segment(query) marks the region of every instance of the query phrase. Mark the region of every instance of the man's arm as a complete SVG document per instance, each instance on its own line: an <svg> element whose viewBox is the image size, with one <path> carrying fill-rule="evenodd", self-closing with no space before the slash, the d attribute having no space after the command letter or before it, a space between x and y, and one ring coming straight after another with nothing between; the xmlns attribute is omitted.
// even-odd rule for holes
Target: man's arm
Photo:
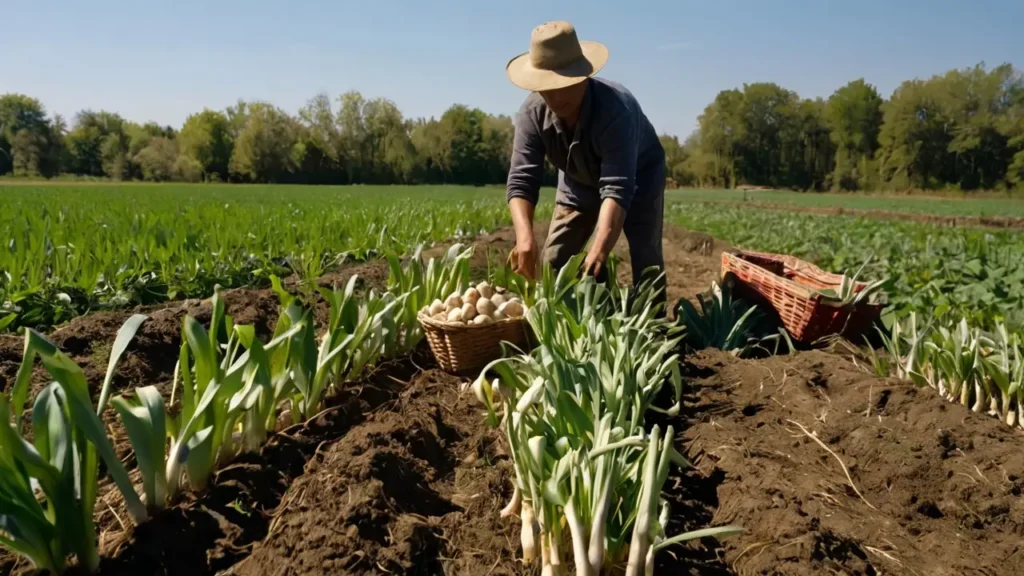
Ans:
<svg viewBox="0 0 1024 576"><path fill-rule="evenodd" d="M601 173L599 183L602 202L594 240L584 263L584 271L596 275L601 271L622 230L626 216L634 195L638 149L638 139L635 115L623 110L598 139L602 157Z"/></svg>
<svg viewBox="0 0 1024 576"><path fill-rule="evenodd" d="M584 271L595 276L599 274L603 268L608 256L616 243L623 227L626 215L626 211L616 200L610 198L603 200L601 207L597 224L595 237L591 248L584 262Z"/></svg>
<svg viewBox="0 0 1024 576"><path fill-rule="evenodd" d="M513 197L509 202L509 206L516 235L516 242L517 252L522 254L524 248L531 247L535 250L535 240L533 234L533 224L535 205L529 201L521 197Z"/></svg>
<svg viewBox="0 0 1024 576"><path fill-rule="evenodd" d="M507 198L516 234L516 251L518 255L516 271L529 278L535 277L537 268L538 250L533 232L534 208L539 199L539 195L543 174L544 151L539 126L525 105L516 116L513 146L507 183Z"/></svg>

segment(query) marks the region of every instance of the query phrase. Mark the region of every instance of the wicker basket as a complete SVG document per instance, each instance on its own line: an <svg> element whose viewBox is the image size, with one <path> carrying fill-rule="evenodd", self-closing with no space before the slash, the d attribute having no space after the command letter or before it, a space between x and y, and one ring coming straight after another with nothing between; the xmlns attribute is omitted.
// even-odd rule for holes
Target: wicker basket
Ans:
<svg viewBox="0 0 1024 576"><path fill-rule="evenodd" d="M483 325L452 323L437 320L421 312L418 318L434 356L440 367L447 372L455 374L466 373L483 368L488 363L501 357L503 353L502 342L507 342L525 350L529 344L532 334L529 324L524 318L506 319Z"/></svg>
<svg viewBox="0 0 1024 576"><path fill-rule="evenodd" d="M839 334L851 339L858 339L877 320L884 306L876 304L843 305L839 300L822 295L816 290L839 287L843 276L826 272L814 265L791 256L747 251L735 251L722 253L721 270L723 278L731 274L739 281L736 287L742 296L755 301L767 301L777 312L784 326L794 340L810 343L826 336ZM868 284L859 282L854 290L862 290Z"/></svg>

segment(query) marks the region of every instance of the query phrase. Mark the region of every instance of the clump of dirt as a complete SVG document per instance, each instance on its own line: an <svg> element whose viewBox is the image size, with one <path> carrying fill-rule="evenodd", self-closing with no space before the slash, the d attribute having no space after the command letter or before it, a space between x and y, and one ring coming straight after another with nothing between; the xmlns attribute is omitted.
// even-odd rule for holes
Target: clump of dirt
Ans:
<svg viewBox="0 0 1024 576"><path fill-rule="evenodd" d="M841 357L816 351L747 362L719 352L705 352L692 362L699 375L683 426L689 456L706 479L717 479L718 507L710 524L738 524L748 531L724 542L725 561L740 574L880 574L885 573L947 575L974 573L1011 573L1024 568L1024 501L1020 497L1024 482L1024 453L1020 449L1022 435L994 419L948 403L928 390L869 376Z"/></svg>
<svg viewBox="0 0 1024 576"><path fill-rule="evenodd" d="M387 262L383 260L377 259L364 262L349 264L323 274L316 282L319 287L331 289L343 289L353 275L357 276L358 288L364 290L374 289L378 291L385 290L389 273ZM286 287L290 288L298 283L298 279L293 277L290 281L286 283Z"/></svg>

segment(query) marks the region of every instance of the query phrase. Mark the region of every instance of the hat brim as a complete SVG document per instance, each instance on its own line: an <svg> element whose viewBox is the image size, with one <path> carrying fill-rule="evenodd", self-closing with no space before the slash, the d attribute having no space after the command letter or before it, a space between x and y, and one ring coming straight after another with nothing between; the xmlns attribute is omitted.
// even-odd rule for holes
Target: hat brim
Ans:
<svg viewBox="0 0 1024 576"><path fill-rule="evenodd" d="M514 85L523 89L535 92L560 89L582 82L598 73L605 65L609 56L608 48L598 42L580 41L583 58L569 66L556 70L539 69L533 66L528 52L511 59L506 68L506 72L509 79Z"/></svg>

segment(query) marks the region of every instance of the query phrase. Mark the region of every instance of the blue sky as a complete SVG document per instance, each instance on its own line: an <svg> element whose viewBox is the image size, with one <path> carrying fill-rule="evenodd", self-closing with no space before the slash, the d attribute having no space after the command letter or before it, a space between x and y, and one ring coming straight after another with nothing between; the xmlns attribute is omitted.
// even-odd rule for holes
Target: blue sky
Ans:
<svg viewBox="0 0 1024 576"><path fill-rule="evenodd" d="M646 2L570 1L331 1L1 0L4 23L0 35L0 92L22 92L41 99L49 111L71 117L82 108L113 110L130 119L180 126L188 114L206 107L223 108L241 98L267 100L293 113L319 90L335 96L350 89L395 100L407 117L438 116L455 101L496 113L513 113L526 95L507 81L503 67L511 57L526 50L531 28L545 20L564 19L574 22L581 38L605 42L612 56L602 74L632 89L658 130L685 136L696 126L696 118L718 91L757 81L774 81L807 97L826 96L848 81L862 76L888 96L899 82L985 61L990 67L1008 61L1024 69L1024 0L841 0L703 1L663 0Z"/></svg>

